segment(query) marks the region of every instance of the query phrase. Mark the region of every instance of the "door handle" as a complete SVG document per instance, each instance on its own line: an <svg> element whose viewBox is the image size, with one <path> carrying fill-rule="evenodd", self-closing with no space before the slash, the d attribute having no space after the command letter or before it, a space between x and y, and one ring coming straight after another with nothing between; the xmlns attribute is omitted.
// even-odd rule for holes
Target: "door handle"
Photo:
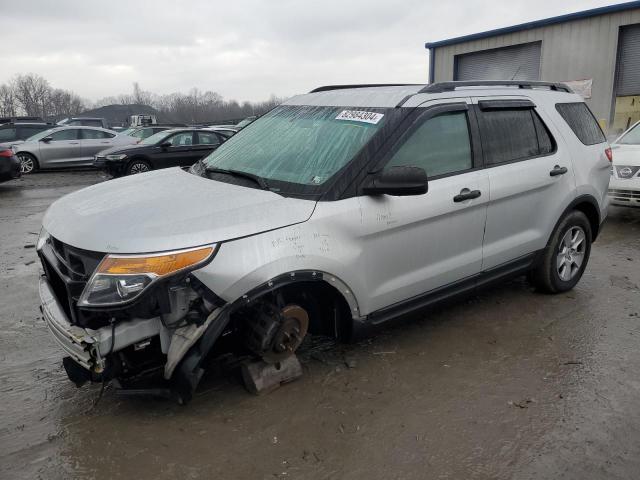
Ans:
<svg viewBox="0 0 640 480"><path fill-rule="evenodd" d="M561 175L566 174L568 170L567 169L566 167L560 167L559 165L555 165L553 169L549 173L552 177Z"/></svg>
<svg viewBox="0 0 640 480"><path fill-rule="evenodd" d="M72 142L74 141L70 142L69 143L69 144L74 145L76 145L80 143L76 141L77 142Z"/></svg>
<svg viewBox="0 0 640 480"><path fill-rule="evenodd" d="M481 196L481 191L477 190L473 190L473 191L467 188L463 188L459 194L453 197L453 201L457 203L462 202L468 200L477 198Z"/></svg>

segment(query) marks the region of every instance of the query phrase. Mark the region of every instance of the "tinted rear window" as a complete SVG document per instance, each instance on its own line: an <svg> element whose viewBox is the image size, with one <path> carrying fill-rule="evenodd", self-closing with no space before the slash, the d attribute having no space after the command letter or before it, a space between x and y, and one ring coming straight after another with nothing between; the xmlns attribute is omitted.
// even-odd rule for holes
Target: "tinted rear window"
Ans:
<svg viewBox="0 0 640 480"><path fill-rule="evenodd" d="M530 108L502 109L479 111L480 125L485 160L488 165L498 164L513 161L521 160L551 153L554 149L554 144L546 128L534 110Z"/></svg>
<svg viewBox="0 0 640 480"><path fill-rule="evenodd" d="M585 103L580 102L578 103L562 103L556 104L556 109L560 114L581 142L586 145L593 145L605 142L605 137L595 118Z"/></svg>

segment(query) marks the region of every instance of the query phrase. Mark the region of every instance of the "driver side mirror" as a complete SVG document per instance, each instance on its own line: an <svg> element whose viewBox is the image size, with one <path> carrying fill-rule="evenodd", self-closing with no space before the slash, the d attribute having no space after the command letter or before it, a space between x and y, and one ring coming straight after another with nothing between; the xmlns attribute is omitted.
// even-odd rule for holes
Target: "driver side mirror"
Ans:
<svg viewBox="0 0 640 480"><path fill-rule="evenodd" d="M423 168L412 166L396 166L384 170L376 174L367 182L363 188L363 193L367 195L381 195L385 194L395 196L401 196L422 195L428 191L428 181L426 172Z"/></svg>
<svg viewBox="0 0 640 480"><path fill-rule="evenodd" d="M45 137L39 140L42 142L47 143L48 143L52 141L52 137L50 136L46 136L48 137Z"/></svg>
<svg viewBox="0 0 640 480"><path fill-rule="evenodd" d="M172 143L168 141L166 141L162 143L161 142L160 147L164 149L168 148L172 146Z"/></svg>

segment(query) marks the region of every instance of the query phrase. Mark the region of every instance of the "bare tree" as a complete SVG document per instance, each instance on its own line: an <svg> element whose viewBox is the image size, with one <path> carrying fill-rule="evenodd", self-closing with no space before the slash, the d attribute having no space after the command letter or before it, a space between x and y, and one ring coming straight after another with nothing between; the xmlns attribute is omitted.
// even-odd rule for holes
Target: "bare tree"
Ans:
<svg viewBox="0 0 640 480"><path fill-rule="evenodd" d="M3 84L4 85L0 85L0 116L16 116L17 110L16 100L13 89L11 86Z"/></svg>
<svg viewBox="0 0 640 480"><path fill-rule="evenodd" d="M157 95L142 89L138 82L134 82L132 93L108 97L99 100L91 106L95 108L111 105L146 105L154 108L165 121L192 123L200 123L232 121L252 115L259 115L282 103L282 99L273 95L266 102L239 102L235 100L226 100L217 92L210 90L203 92L197 88L193 88L187 93L174 93L166 95ZM0 115L11 116L22 114L47 117L61 117L79 114L87 108L87 103L74 93L66 90L52 88L46 79L36 74L17 75L9 84L0 85Z"/></svg>
<svg viewBox="0 0 640 480"><path fill-rule="evenodd" d="M11 82L15 97L19 105L26 115L33 116L46 116L47 106L51 89L47 80L40 76L35 74L17 75Z"/></svg>

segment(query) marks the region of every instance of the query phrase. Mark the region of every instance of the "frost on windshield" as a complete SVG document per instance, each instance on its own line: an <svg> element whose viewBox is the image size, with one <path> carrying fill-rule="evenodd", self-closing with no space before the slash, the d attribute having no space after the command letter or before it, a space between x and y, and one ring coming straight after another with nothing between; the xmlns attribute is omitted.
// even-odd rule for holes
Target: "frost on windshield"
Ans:
<svg viewBox="0 0 640 480"><path fill-rule="evenodd" d="M247 172L266 179L305 185L321 185L348 163L384 123L385 119L384 109L351 109L343 107L295 106L281 106L258 119L224 144L204 161L206 167Z"/></svg>

